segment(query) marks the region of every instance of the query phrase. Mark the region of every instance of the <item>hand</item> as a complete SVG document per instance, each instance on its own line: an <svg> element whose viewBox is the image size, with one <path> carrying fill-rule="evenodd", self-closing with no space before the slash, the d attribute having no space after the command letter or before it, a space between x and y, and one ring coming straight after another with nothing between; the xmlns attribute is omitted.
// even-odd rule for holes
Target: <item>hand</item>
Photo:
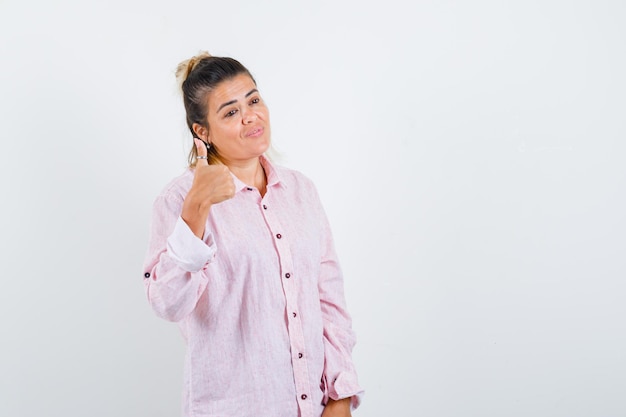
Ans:
<svg viewBox="0 0 626 417"><path fill-rule="evenodd" d="M198 159L196 164L193 184L188 195L191 195L193 199L203 205L210 205L219 203L233 197L235 192L235 188L233 180L227 165L209 165L206 159ZM198 156L207 157L207 149L205 144L200 139L194 138Z"/></svg>
<svg viewBox="0 0 626 417"><path fill-rule="evenodd" d="M329 399L327 404L324 409L323 413L321 417L351 417L351 412L350 408L351 398L344 398L346 399L337 400Z"/></svg>
<svg viewBox="0 0 626 417"><path fill-rule="evenodd" d="M233 197L235 193L235 188L233 180L227 165L209 165L206 159L198 159L196 164L193 183L191 188L185 199L181 216L197 237L202 238L204 231L205 225L209 212L211 206L229 199ZM205 143L195 137L194 142L196 146L198 156L207 156L207 149Z"/></svg>

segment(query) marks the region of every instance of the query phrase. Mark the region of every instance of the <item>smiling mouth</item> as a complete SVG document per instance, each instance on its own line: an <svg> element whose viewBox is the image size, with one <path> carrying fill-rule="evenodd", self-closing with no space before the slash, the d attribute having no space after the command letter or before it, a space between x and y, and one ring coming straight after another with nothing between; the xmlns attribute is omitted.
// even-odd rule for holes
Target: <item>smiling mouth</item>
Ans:
<svg viewBox="0 0 626 417"><path fill-rule="evenodd" d="M261 127L259 127L252 130L246 134L246 137L257 137L264 133L264 129Z"/></svg>

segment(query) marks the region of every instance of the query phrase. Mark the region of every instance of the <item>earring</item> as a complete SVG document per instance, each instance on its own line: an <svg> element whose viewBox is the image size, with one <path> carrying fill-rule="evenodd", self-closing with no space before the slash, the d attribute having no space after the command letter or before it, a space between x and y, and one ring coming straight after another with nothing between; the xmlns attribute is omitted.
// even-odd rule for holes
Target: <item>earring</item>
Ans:
<svg viewBox="0 0 626 417"><path fill-rule="evenodd" d="M207 153L210 149L211 148L211 144L207 141L206 141L203 139L197 136L195 136L194 139L196 139L196 138L200 140L205 144L207 151Z"/></svg>

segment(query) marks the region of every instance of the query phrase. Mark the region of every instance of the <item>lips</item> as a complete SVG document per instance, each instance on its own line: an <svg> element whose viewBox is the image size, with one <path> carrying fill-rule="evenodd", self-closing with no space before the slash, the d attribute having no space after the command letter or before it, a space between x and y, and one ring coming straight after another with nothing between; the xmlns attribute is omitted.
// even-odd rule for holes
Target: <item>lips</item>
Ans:
<svg viewBox="0 0 626 417"><path fill-rule="evenodd" d="M251 129L247 132L246 131L245 137L251 138L255 138L261 136L264 132L264 131L263 127L258 126Z"/></svg>

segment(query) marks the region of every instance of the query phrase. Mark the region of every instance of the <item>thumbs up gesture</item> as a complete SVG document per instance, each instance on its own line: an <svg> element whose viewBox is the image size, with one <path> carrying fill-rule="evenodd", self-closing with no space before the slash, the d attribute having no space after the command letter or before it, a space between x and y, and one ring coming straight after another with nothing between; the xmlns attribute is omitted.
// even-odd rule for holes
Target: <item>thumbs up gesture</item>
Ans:
<svg viewBox="0 0 626 417"><path fill-rule="evenodd" d="M196 164L193 182L190 190L184 200L181 217L187 224L197 237L202 238L210 209L212 205L220 203L233 197L235 193L235 187L233 179L227 165L209 165L207 161L207 149L205 143L195 137L194 141L197 151L198 159Z"/></svg>

